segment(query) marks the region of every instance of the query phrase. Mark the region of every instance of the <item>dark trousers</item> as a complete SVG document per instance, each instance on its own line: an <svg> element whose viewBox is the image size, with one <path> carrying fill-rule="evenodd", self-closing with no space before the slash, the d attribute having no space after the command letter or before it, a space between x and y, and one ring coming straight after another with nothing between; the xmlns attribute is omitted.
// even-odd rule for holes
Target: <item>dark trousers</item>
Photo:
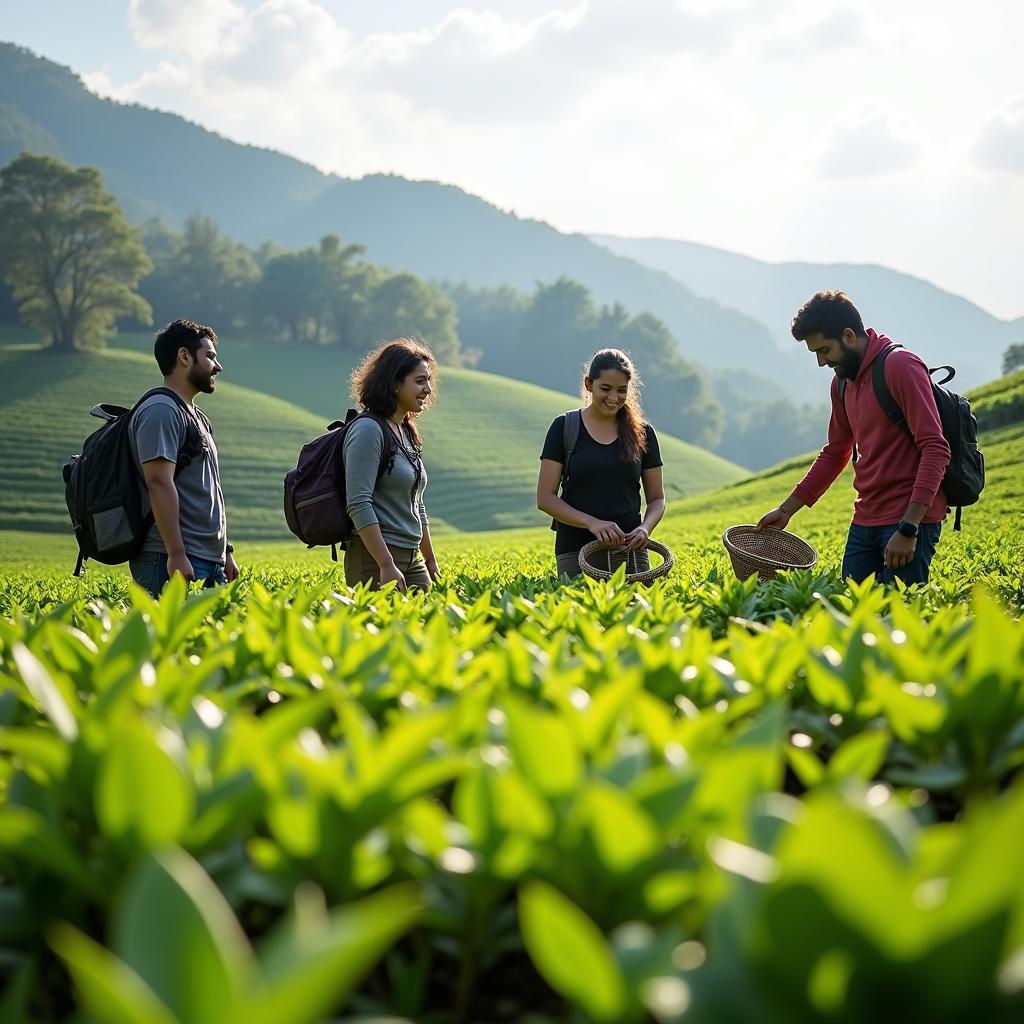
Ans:
<svg viewBox="0 0 1024 1024"><path fill-rule="evenodd" d="M934 555L943 525L939 522L920 525L914 557L908 564L896 569L886 568L884 564L884 552L891 537L897 532L898 524L867 527L851 524L846 544L842 565L842 576L859 583L873 573L878 582L889 584L896 578L907 584L928 582L930 564Z"/></svg>
<svg viewBox="0 0 1024 1024"><path fill-rule="evenodd" d="M162 552L143 552L129 562L130 573L135 581L154 596L158 596L169 579L167 572L167 555ZM208 585L227 584L223 563L188 555L194 571L196 580L204 582Z"/></svg>
<svg viewBox="0 0 1024 1024"><path fill-rule="evenodd" d="M354 587L363 583L372 582L374 590L379 586L380 570L375 560L363 543L358 537L353 537L346 545L344 564L347 585ZM429 590L431 585L430 577L420 551L416 548L407 548L387 545L398 569L403 573L408 588L412 589Z"/></svg>

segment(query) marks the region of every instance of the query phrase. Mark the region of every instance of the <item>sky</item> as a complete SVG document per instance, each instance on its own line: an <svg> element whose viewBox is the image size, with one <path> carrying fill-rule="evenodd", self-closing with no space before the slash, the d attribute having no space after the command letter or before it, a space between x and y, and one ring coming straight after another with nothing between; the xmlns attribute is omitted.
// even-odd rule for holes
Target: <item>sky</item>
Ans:
<svg viewBox="0 0 1024 1024"><path fill-rule="evenodd" d="M1024 315L1024 58L1024 4L1016 0L565 0L474 0L459 5L439 0L0 0L0 36L73 68L99 94L177 113L237 141L275 148L345 177L384 172L453 183L523 217L539 218L564 231L686 239L766 259L879 263L932 281L1005 318Z"/></svg>

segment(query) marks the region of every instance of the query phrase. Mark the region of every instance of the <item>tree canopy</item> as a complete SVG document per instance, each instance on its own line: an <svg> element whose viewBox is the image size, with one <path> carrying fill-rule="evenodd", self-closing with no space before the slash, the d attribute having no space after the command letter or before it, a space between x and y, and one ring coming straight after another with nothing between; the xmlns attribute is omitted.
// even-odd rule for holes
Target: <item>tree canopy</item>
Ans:
<svg viewBox="0 0 1024 1024"><path fill-rule="evenodd" d="M150 305L134 291L138 280L153 267L137 231L128 224L113 196L104 189L99 171L89 167L73 168L54 157L24 153L0 170L0 262L23 321L46 335L54 346L64 350L101 345L114 331L117 319L128 315L146 324L152 320Z"/></svg>

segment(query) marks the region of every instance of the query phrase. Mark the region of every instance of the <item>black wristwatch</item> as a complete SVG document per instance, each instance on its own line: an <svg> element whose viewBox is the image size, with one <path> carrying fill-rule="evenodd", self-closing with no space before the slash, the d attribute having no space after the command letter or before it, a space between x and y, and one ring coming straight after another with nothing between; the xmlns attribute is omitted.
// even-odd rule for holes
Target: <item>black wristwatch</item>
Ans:
<svg viewBox="0 0 1024 1024"><path fill-rule="evenodd" d="M916 538L918 535L919 529L918 525L908 521L904 520L899 523L898 532L904 536L910 538Z"/></svg>
<svg viewBox="0 0 1024 1024"><path fill-rule="evenodd" d="M232 554L234 553L234 549L233 545L229 543L226 547L226 553L228 554Z"/></svg>

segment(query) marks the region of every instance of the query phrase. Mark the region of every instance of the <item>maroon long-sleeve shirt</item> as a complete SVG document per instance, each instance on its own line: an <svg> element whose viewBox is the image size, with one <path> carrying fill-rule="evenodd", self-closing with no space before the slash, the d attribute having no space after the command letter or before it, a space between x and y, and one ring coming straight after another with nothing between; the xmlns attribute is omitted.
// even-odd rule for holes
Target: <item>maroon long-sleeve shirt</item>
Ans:
<svg viewBox="0 0 1024 1024"><path fill-rule="evenodd" d="M859 455L854 468L855 499L853 522L866 527L899 523L911 501L929 506L923 522L930 523L943 520L948 508L941 485L950 457L950 447L943 435L926 365L915 353L898 348L885 358L885 382L903 413L914 439L887 417L873 391L872 364L880 352L893 344L889 338L869 328L867 348L856 379L847 383L844 403L838 398L838 378L831 382L832 408L828 431L828 442L795 490L808 507L816 503L844 469L856 443Z"/></svg>

